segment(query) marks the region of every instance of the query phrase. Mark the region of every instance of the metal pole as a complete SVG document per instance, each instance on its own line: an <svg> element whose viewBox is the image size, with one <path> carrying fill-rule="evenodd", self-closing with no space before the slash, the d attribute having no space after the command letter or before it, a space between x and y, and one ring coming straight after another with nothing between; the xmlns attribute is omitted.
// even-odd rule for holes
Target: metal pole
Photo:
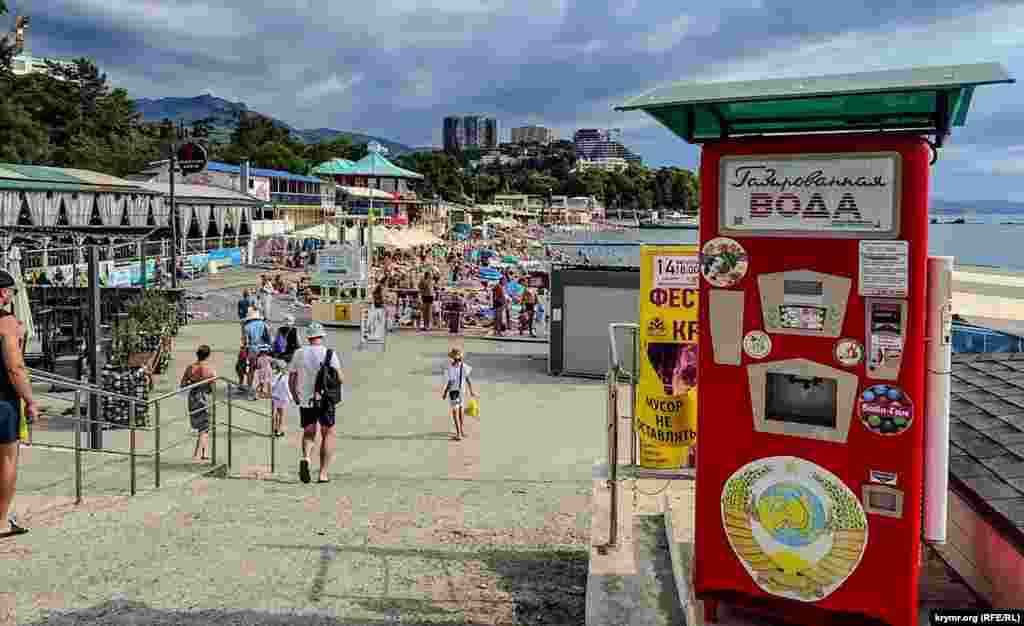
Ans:
<svg viewBox="0 0 1024 626"><path fill-rule="evenodd" d="M100 380L99 375L100 371L98 361L100 348L101 330L101 313L99 275L99 248L93 244L89 249L88 264L89 279L88 284L88 308L87 313L89 317L87 345L90 383L95 387L99 386ZM90 447L97 450L102 448L102 425L99 421L100 409L100 397L94 393L90 393L89 408L90 428Z"/></svg>
<svg viewBox="0 0 1024 626"><path fill-rule="evenodd" d="M216 439L217 435L216 422L216 385L214 384L214 390L212 396L212 400L210 408L210 433L209 437L210 441L210 448L211 466L216 466ZM229 434L229 442L230 440L230 432Z"/></svg>
<svg viewBox="0 0 1024 626"><path fill-rule="evenodd" d="M633 344L633 360L631 366L630 395L630 453L631 465L636 466L638 462L638 452L636 424L637 414L637 387L640 367L639 336L639 329L631 329Z"/></svg>
<svg viewBox="0 0 1024 626"><path fill-rule="evenodd" d="M129 454L130 458L130 495L136 495L136 427L137 423L136 421L137 403L133 401L130 404L130 446Z"/></svg>
<svg viewBox="0 0 1024 626"><path fill-rule="evenodd" d="M154 465L155 487L159 489L161 480L160 475L160 448L161 444L160 440L161 428L161 413L160 402L158 399L155 405L154 432Z"/></svg>
<svg viewBox="0 0 1024 626"><path fill-rule="evenodd" d="M619 375L618 368L613 368L609 383L609 409L611 413L611 440L609 469L610 505L610 523L608 547L614 549L617 545L618 503L618 486L617 477L618 455L618 424L619 420L618 411L618 379Z"/></svg>
<svg viewBox="0 0 1024 626"><path fill-rule="evenodd" d="M170 150L169 165L169 185L171 252L171 285L173 289L177 289L177 266L178 252L177 248L178 244L178 218L175 197L176 141L172 141Z"/></svg>
<svg viewBox="0 0 1024 626"><path fill-rule="evenodd" d="M138 243L138 252L140 259L140 271L141 281L140 286L143 291L145 290L147 285L146 259L145 244L141 239Z"/></svg>
<svg viewBox="0 0 1024 626"><path fill-rule="evenodd" d="M232 466L233 454L233 413L229 409L227 416L227 431L226 435L227 439L227 466L230 471ZM216 384L214 384L214 400L216 400ZM227 391L228 395L230 395L230 391Z"/></svg>
<svg viewBox="0 0 1024 626"><path fill-rule="evenodd" d="M75 434L75 499L76 505L82 503L82 465L81 444L82 434L81 401L81 390L76 390L74 404Z"/></svg>

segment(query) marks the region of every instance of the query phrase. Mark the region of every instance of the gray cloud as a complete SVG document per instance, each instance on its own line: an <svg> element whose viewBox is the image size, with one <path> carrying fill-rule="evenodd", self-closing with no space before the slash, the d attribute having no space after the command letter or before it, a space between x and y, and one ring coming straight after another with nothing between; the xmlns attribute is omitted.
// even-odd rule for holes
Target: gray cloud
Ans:
<svg viewBox="0 0 1024 626"><path fill-rule="evenodd" d="M959 22L947 28L963 31L993 27L983 10L1018 4L1000 1L967 4L952 0L892 4L879 0L845 3L724 0L711 7L642 0L522 0L515 1L439 0L430 8L417 0L354 4L320 1L293 2L225 0L213 8L185 0L54 0L31 7L30 48L36 54L94 57L115 83L127 87L134 97L190 96L209 90L300 127L328 126L379 134L417 145L440 142L440 118L446 114L482 112L498 115L505 127L530 120L570 130L577 124L604 124L628 127L627 142L658 161L691 162L695 153L666 130L650 124L643 115L612 113L611 106L665 81L702 77L717 78L723 67L755 67L766 75L788 70L791 51L802 50L800 61L818 73L832 73L832 64L870 57L891 66L901 66L914 46L949 48L949 41L892 41L872 49L823 53L818 68L814 46L857 36L979 15L979 23ZM1000 114L972 117L958 142L1000 145L1024 143L1022 125ZM975 42L964 53L966 62L985 49Z"/></svg>

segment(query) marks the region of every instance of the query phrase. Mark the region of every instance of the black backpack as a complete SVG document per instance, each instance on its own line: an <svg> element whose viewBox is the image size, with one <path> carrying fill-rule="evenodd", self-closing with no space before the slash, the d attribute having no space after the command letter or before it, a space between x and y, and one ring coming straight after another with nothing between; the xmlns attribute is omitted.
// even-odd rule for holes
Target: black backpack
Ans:
<svg viewBox="0 0 1024 626"><path fill-rule="evenodd" d="M318 372L314 388L314 393L320 394L322 401L328 402L332 405L338 404L341 400L342 388L338 371L330 365L334 352L328 348L325 358Z"/></svg>

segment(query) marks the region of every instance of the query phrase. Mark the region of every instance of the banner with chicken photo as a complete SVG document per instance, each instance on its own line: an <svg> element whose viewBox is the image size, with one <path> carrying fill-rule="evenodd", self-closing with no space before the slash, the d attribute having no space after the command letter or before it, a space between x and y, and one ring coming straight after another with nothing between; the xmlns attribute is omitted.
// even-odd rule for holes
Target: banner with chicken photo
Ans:
<svg viewBox="0 0 1024 626"><path fill-rule="evenodd" d="M637 405L634 411L639 442L639 466L648 469L673 470L683 468L687 463L691 446L696 446L698 317L698 294L700 271L699 253L697 245L642 245L640 251L641 274L639 379L637 389Z"/></svg>

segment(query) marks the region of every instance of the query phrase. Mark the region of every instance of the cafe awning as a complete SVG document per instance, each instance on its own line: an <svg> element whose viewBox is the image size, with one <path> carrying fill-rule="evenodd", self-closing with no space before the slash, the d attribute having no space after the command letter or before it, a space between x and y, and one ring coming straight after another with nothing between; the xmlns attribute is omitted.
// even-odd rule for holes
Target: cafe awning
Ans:
<svg viewBox="0 0 1024 626"><path fill-rule="evenodd" d="M994 63L917 68L802 78L710 83L682 82L656 89L615 108L620 111L643 110L691 144L738 136L867 131L912 131L936 135L936 144L940 145L952 127L964 125L974 89L980 85L1015 82L1002 66Z"/></svg>

